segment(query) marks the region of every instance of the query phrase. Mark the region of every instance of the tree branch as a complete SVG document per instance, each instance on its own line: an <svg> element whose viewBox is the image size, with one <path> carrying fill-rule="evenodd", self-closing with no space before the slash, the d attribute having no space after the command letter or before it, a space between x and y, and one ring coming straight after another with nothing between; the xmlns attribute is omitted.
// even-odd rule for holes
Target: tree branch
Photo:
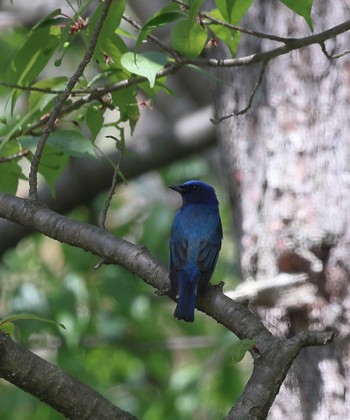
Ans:
<svg viewBox="0 0 350 420"><path fill-rule="evenodd" d="M225 67L229 68L234 67L241 67L261 62L266 63L272 59L290 52L297 49L315 44L320 44L340 34L350 30L350 19L342 23L324 31L310 36L292 39L288 44L264 52L253 54L247 56L227 59L203 58L182 58L182 64L190 64L205 67Z"/></svg>
<svg viewBox="0 0 350 420"><path fill-rule="evenodd" d="M274 338L275 341L263 351L259 348L261 355L255 358L253 372L240 398L234 407L230 411L226 420L248 420L265 419L272 404L294 360L303 348L308 346L325 345L332 342L334 337L334 332L302 332L287 340Z"/></svg>
<svg viewBox="0 0 350 420"><path fill-rule="evenodd" d="M213 17L209 14L201 11L199 14L200 17L208 20L210 22L206 25L214 24L222 26L228 28L232 30L256 37L256 38L267 39L278 42L286 43L293 41L293 38L287 38L255 31L235 25L229 23ZM180 0L171 0L175 3L179 4L183 10L189 10L189 5L184 2Z"/></svg>
<svg viewBox="0 0 350 420"><path fill-rule="evenodd" d="M247 66L258 63L262 63L266 66L269 61L277 57L298 49L315 44L322 45L325 41L349 30L350 28L350 19L341 24L319 33L307 37L290 39L288 43L280 47L263 52L241 57L228 59L206 58L188 58L177 55L176 62L166 66L156 74L156 79L162 78L171 74L175 74L186 65L193 65L201 67L229 68ZM148 80L144 77L140 76L135 76L129 79L125 79L111 85L100 87L87 91L83 97L72 103L65 106L62 105L57 115L65 115L70 113L91 102L100 100L106 94L141 84ZM23 134L30 133L48 123L51 116L43 116L39 121L24 129L13 134L13 138ZM335 58L340 58L348 52L345 52L331 57ZM55 123L55 118L51 123ZM82 94L84 92L78 91Z"/></svg>
<svg viewBox="0 0 350 420"><path fill-rule="evenodd" d="M126 179L130 180L150 170L156 169L191 155L200 153L216 144L215 127L209 122L212 112L211 107L206 107L181 118L166 126L163 131L159 132L155 135L148 137L136 135L133 145L128 148L129 153L120 164L120 168ZM99 159L85 158L72 160L65 171L57 181L55 189L55 197L53 198L50 188L46 187L39 193L40 201L59 213L66 213L70 211L76 206L90 203L96 196L110 187L110 181L113 175L113 168L108 160L115 162L120 161L121 155L119 151L109 154L107 159L103 156ZM2 237L0 244L0 256L17 243L32 230L0 218L0 230ZM153 126L158 126L156 119Z"/></svg>
<svg viewBox="0 0 350 420"><path fill-rule="evenodd" d="M231 113L227 115L223 116L213 119L211 119L211 122L216 125L217 124L221 123L223 121L232 117L242 115L248 112L252 105L253 100L258 89L262 82L266 67L266 63L262 63L262 65L260 69L259 76L257 81L251 92L248 102L246 106L240 110L236 110Z"/></svg>
<svg viewBox="0 0 350 420"><path fill-rule="evenodd" d="M0 376L13 384L35 396L61 413L66 417L72 419L89 419L94 420L113 419L128 420L137 419L132 415L122 410L111 403L91 388L47 361L39 357L15 342L6 334L0 330Z"/></svg>
<svg viewBox="0 0 350 420"><path fill-rule="evenodd" d="M241 338L247 338L254 339L259 353L253 353L254 361L254 367L252 375L238 403L229 414L228 419L256 419L259 412L258 418L265 418L272 403L293 361L303 347L311 345L323 345L333 340L333 333L314 332L310 333L305 332L287 340L272 336L255 314L244 305L234 301L225 296L218 287L211 286L205 294L198 299L197 308L211 317ZM168 271L144 248L118 238L100 228L69 219L52 211L36 202L16 197L0 192L0 216L17 223L29 226L54 239L80 248L100 256L103 260L123 267L141 278L148 284L155 288L163 294L169 289Z"/></svg>
<svg viewBox="0 0 350 420"><path fill-rule="evenodd" d="M105 20L112 2L112 0L105 0L101 15L97 23L88 48L76 71L70 79L62 95L58 99L53 110L47 120L47 122L37 146L31 164L29 176L29 198L35 201L38 200L37 181L38 170L42 154L47 140L50 134L54 129L55 122L58 117L65 102L70 95L74 87L83 73L85 68L91 59Z"/></svg>

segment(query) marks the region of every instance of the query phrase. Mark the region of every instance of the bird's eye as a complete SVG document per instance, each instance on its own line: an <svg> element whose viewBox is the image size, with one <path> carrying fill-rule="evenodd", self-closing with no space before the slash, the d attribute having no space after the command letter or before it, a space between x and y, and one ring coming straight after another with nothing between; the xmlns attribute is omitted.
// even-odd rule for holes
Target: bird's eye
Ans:
<svg viewBox="0 0 350 420"><path fill-rule="evenodd" d="M194 191L198 191L199 190L199 186L195 185L194 184L193 189Z"/></svg>

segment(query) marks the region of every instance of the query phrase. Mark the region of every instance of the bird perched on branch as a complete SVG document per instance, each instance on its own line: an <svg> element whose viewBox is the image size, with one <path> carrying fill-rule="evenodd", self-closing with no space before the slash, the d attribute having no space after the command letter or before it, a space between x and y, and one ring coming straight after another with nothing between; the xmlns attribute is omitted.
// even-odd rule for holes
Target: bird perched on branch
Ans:
<svg viewBox="0 0 350 420"><path fill-rule="evenodd" d="M189 322L194 322L194 310L198 291L202 291L206 288L213 273L221 247L222 237L222 229L218 202L214 188L206 183L196 180L192 180L180 185L172 185L168 186L182 195L183 205L176 214L173 224L170 240L170 254L169 265L171 289L171 296L178 296L178 301L174 314L175 318Z"/></svg>

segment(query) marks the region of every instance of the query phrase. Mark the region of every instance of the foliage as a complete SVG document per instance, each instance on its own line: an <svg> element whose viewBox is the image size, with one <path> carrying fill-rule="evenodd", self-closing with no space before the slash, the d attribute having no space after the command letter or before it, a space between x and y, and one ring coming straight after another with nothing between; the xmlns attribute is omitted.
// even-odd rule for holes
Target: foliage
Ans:
<svg viewBox="0 0 350 420"><path fill-rule="evenodd" d="M234 57L236 53L240 32L225 25L239 23L251 4L253 0L216 0L216 6L206 14L216 20L216 24L201 15L202 0L170 2L152 16L140 28L135 45L130 48L126 42L130 34L120 26L127 3L123 0L113 2L97 43L89 70L79 81L66 103L56 124L56 132L51 134L48 143L49 147L38 170L53 189L58 176L67 165L68 157L87 152L93 156L94 143L104 125L104 114L107 108L115 110L113 125L120 130L127 122L133 131L139 117L137 93L144 88L145 95L152 97L161 91L171 93L166 86L167 75L161 78L162 73L174 63L174 56L179 54L189 58L199 56L214 35L228 47ZM83 17L91 1L80 2L71 19L62 15L60 9L54 10L26 33L19 27L1 35L2 60L0 69L2 92L8 94L6 107L0 123L0 162L3 175L0 185L2 191L15 193L19 179L27 176L25 165L17 165L18 160L30 160L45 123L59 93L63 91L69 78L68 74L64 75L65 65L81 48L81 43L88 44L103 7L102 2L92 15ZM161 44L161 51L154 51L147 45L147 51L137 52L145 46L145 41L155 30L172 25L169 48ZM311 14L312 1L289 2L282 2L305 18L311 28ZM99 100L85 97L102 86L113 95L103 97ZM145 77L150 85L136 86L142 82L129 84L124 81L135 80L134 75ZM53 66L62 68L61 76L47 77L47 70Z"/></svg>

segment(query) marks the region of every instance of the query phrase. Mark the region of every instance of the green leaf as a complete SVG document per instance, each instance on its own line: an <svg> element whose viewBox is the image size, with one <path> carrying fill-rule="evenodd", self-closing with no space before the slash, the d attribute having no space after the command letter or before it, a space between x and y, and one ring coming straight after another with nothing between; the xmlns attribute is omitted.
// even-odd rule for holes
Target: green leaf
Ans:
<svg viewBox="0 0 350 420"><path fill-rule="evenodd" d="M125 72L120 62L123 54L129 51L128 47L127 47L122 39L118 35L114 34L111 38L104 40L103 44L101 44L101 49L98 53L97 51L95 56L100 67L104 71L117 70L121 73L123 72L124 74L123 78L127 78L130 74ZM108 63L106 61L105 54L111 57L112 61ZM117 82L113 78L111 78L111 82ZM118 76L118 82L120 79Z"/></svg>
<svg viewBox="0 0 350 420"><path fill-rule="evenodd" d="M136 90L133 86L128 88L112 92L113 105L117 107L120 113L120 121L128 121L132 132L133 132L140 115L138 105L136 98Z"/></svg>
<svg viewBox="0 0 350 420"><path fill-rule="evenodd" d="M132 73L143 76L149 80L150 86L153 89L155 82L157 73L167 64L167 57L159 52L150 51L140 54L136 53L128 52L121 57L121 63L123 67Z"/></svg>
<svg viewBox="0 0 350 420"><path fill-rule="evenodd" d="M29 109L33 109L35 107L41 111L44 111L47 106L56 98L57 94L44 93L40 92L32 91L29 97ZM31 86L33 87L50 90L63 90L66 86L68 78L63 76L61 77L56 77L49 79L41 80Z"/></svg>
<svg viewBox="0 0 350 420"><path fill-rule="evenodd" d="M1 173L0 180L0 191L5 192L11 194L16 194L19 178L21 177L22 173L21 167L19 166L17 161L11 159L11 161L0 163L0 169Z"/></svg>
<svg viewBox="0 0 350 420"><path fill-rule="evenodd" d="M210 25L210 29L212 30L216 37L223 41L228 47L233 57L235 58L238 45L240 38L240 32L230 29L221 25L217 25L213 24L214 25ZM218 9L214 9L208 13L209 15L217 19L225 21L223 17Z"/></svg>
<svg viewBox="0 0 350 420"><path fill-rule="evenodd" d="M48 183L50 187L52 195L55 196L55 188L56 182L59 177L66 167L68 162L69 156L61 151L57 151L57 149L49 145L46 145L40 161L39 170L40 173L45 179Z"/></svg>
<svg viewBox="0 0 350 420"><path fill-rule="evenodd" d="M156 80L154 88L151 89L148 82L140 83L138 86L139 89L146 93L149 97L153 98L154 97L161 91L165 92L167 95L171 96L175 96L174 92L165 84L167 79L166 77L161 77L163 78L159 78Z"/></svg>
<svg viewBox="0 0 350 420"><path fill-rule="evenodd" d="M254 0L217 0L216 4L222 16L222 20L233 24L237 24L242 18L245 14L251 5Z"/></svg>
<svg viewBox="0 0 350 420"><path fill-rule="evenodd" d="M117 27L116 33L117 35L126 37L132 39L136 41L137 39L137 37L133 34L120 27L118 29Z"/></svg>
<svg viewBox="0 0 350 420"><path fill-rule="evenodd" d="M86 114L86 122L89 129L91 133L93 141L95 140L101 129L103 125L104 121L104 108L102 108L100 104L96 106L90 106L87 111Z"/></svg>
<svg viewBox="0 0 350 420"><path fill-rule="evenodd" d="M234 5L235 0L216 0L216 4L223 18L223 20L230 23L230 11L232 8L233 3Z"/></svg>
<svg viewBox="0 0 350 420"><path fill-rule="evenodd" d="M49 137L47 143L49 145L60 151L72 156L80 158L83 157L89 157L94 158L96 157L92 143L89 139L82 134L76 131L72 130L60 130L52 133Z"/></svg>
<svg viewBox="0 0 350 420"><path fill-rule="evenodd" d="M49 137L46 143L45 147L49 146L53 147L57 151L65 153L70 156L79 157L77 158L86 157L90 157L94 158L96 157L93 146L91 141L79 132L72 130L60 130L52 133ZM21 145L34 153L39 139L28 136L24 136L19 139L19 143L23 144Z"/></svg>
<svg viewBox="0 0 350 420"><path fill-rule="evenodd" d="M15 326L12 322L5 322L4 324L0 324L0 330L1 330L5 333L11 336L13 336L14 332Z"/></svg>
<svg viewBox="0 0 350 420"><path fill-rule="evenodd" d="M234 343L232 350L233 350L232 359L232 363L237 363L241 361L245 355L247 351L251 350L251 349L255 344L255 340L248 339L244 339L238 341Z"/></svg>
<svg viewBox="0 0 350 420"><path fill-rule="evenodd" d="M189 14L189 20L192 24L196 21L197 15L198 17L200 7L203 2L203 0L192 0L190 1Z"/></svg>
<svg viewBox="0 0 350 420"><path fill-rule="evenodd" d="M189 20L181 20L172 28L171 35L171 43L173 48L185 56L190 57L197 57L202 51L207 41L208 36L206 30L196 23L192 25Z"/></svg>
<svg viewBox="0 0 350 420"><path fill-rule="evenodd" d="M0 329L6 323L10 322L14 322L20 320L34 320L43 322L57 325L63 329L65 329L65 327L63 324L53 320L43 317L28 313L22 313L18 314L11 314L7 316L6 316L0 320Z"/></svg>
<svg viewBox="0 0 350 420"><path fill-rule="evenodd" d="M149 33L155 29L157 29L167 25L172 22L184 16L184 14L180 12L177 4L171 4L166 6L153 15L150 19L146 21L141 30L136 42L136 49L138 49L142 43L145 38L149 35Z"/></svg>
<svg viewBox="0 0 350 420"><path fill-rule="evenodd" d="M96 157L93 146L91 141L80 133L72 130L61 130L53 133L48 138L39 166L39 173L43 176L50 186L53 196L54 194L56 181L67 165L69 156L79 157ZM19 139L20 144L25 148L30 150L34 153L38 142L37 138L26 136L24 136Z"/></svg>
<svg viewBox="0 0 350 420"><path fill-rule="evenodd" d="M59 25L51 25L46 22L51 22L52 17L60 13L59 9L53 12L32 29L22 44L18 49L13 57L11 57L9 64L8 80L13 83L27 86L34 81L49 61L60 41L61 29ZM13 111L17 98L23 92L15 89L12 95L12 102L11 107Z"/></svg>
<svg viewBox="0 0 350 420"><path fill-rule="evenodd" d="M55 185L58 178L63 171L66 167L68 162L69 156L68 154L50 145L48 141L44 149L40 162L39 168L39 172L45 179L48 183L50 187L53 197L55 194ZM29 150L34 154L39 139L28 136L24 136L19 139L20 144L25 148Z"/></svg>
<svg viewBox="0 0 350 420"><path fill-rule="evenodd" d="M126 0L113 1L108 12L108 15L104 23L94 51L94 57L98 56L104 49L104 43L115 35L115 33L120 24L121 19L126 5ZM91 19L89 27L89 37L91 38L95 27L100 17L103 7L104 7L102 2Z"/></svg>
<svg viewBox="0 0 350 420"><path fill-rule="evenodd" d="M306 21L312 32L313 30L313 25L311 17L311 11L313 4L313 0L280 0L280 3L281 2L293 11L304 18Z"/></svg>

